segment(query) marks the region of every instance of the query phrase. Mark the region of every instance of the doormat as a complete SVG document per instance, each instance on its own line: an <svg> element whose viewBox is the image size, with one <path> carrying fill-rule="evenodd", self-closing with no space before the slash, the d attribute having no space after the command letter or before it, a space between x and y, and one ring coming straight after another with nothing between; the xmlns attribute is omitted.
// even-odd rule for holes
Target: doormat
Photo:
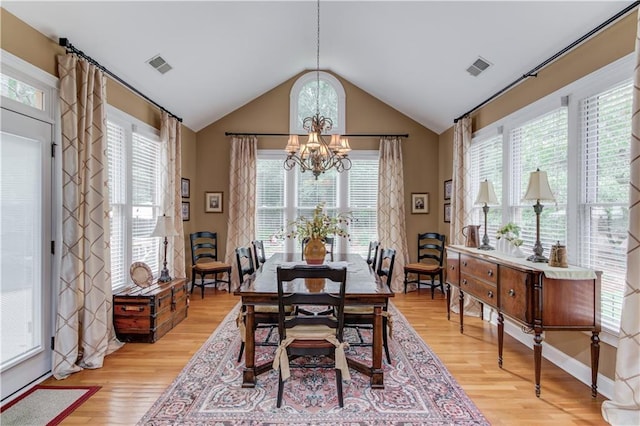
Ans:
<svg viewBox="0 0 640 426"><path fill-rule="evenodd" d="M99 390L101 386L42 386L38 385L31 389L14 400L1 407L0 412L0 423L4 426L12 425L21 426L38 426L42 425L50 426L57 425L72 412L90 397Z"/></svg>

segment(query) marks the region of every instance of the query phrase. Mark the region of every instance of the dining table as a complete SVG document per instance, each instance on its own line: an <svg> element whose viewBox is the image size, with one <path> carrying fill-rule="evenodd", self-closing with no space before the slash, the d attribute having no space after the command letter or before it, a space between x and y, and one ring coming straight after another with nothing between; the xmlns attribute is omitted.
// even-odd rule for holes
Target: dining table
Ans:
<svg viewBox="0 0 640 426"><path fill-rule="evenodd" d="M383 309L394 294L384 280L380 278L361 255L351 253L347 254L335 253L331 261L325 261L326 265L333 267L347 267L345 306L369 305L373 308L372 354L370 365L347 357L349 367L370 377L371 388L384 389L384 380L382 364L383 356ZM271 360L260 365L255 365L255 306L276 306L278 302L277 279L277 267L291 267L298 264L306 264L301 258L301 253L275 253L262 264L251 277L247 279L235 290L234 294L240 297L245 310L245 363L242 387L247 388L255 387L258 376L272 368ZM325 285L300 279L287 284L287 292L303 292L326 291L330 293L337 292L338 285L327 279Z"/></svg>

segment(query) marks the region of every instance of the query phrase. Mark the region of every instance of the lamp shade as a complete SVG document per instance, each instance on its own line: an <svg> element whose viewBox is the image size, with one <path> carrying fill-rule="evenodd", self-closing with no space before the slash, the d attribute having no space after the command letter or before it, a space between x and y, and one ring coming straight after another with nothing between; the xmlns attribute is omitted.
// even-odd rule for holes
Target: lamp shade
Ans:
<svg viewBox="0 0 640 426"><path fill-rule="evenodd" d="M155 237L169 237L178 235L173 224L172 217L164 215L158 217L156 225L153 231L150 236Z"/></svg>
<svg viewBox="0 0 640 426"><path fill-rule="evenodd" d="M538 168L535 172L531 172L527 190L523 199L526 200L540 200L555 201L555 198L552 192L548 180L546 171L540 171Z"/></svg>
<svg viewBox="0 0 640 426"><path fill-rule="evenodd" d="M488 205L498 205L499 202L495 193L494 188L491 182L485 179L485 181L480 182L480 185L477 197L474 204L482 204L486 203Z"/></svg>
<svg viewBox="0 0 640 426"><path fill-rule="evenodd" d="M286 153L296 153L299 149L300 147L298 135L290 135L288 141L288 143L285 149Z"/></svg>

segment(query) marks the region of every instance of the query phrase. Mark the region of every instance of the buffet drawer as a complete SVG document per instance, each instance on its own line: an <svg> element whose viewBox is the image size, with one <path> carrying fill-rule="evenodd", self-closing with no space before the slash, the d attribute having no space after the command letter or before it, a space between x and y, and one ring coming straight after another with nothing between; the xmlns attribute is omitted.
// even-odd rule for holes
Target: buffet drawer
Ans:
<svg viewBox="0 0 640 426"><path fill-rule="evenodd" d="M497 308L498 303L497 298L498 294L496 285L492 283L481 280L472 275L470 275L464 272L461 272L460 277L460 290L465 293L476 298L486 304Z"/></svg>
<svg viewBox="0 0 640 426"><path fill-rule="evenodd" d="M493 284L497 284L497 280L498 276L497 272L498 268L496 264L485 260L476 258L465 254L460 254L460 272L468 274Z"/></svg>

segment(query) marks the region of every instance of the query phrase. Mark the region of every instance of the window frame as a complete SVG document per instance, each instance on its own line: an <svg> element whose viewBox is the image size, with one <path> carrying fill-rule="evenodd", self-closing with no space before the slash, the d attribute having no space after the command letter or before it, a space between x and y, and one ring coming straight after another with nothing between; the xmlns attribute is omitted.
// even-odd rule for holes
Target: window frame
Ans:
<svg viewBox="0 0 640 426"><path fill-rule="evenodd" d="M303 123L298 119L298 101L301 90L308 82L316 81L317 77L317 71L310 71L298 78L292 87L290 94L290 134L304 134L306 133L302 126ZM338 79L330 73L323 71L319 71L319 76L320 80L325 82L336 91L338 103L337 107L338 115L338 122L333 124L330 134L346 134L346 96L344 88Z"/></svg>
<svg viewBox="0 0 640 426"><path fill-rule="evenodd" d="M132 163L133 155L133 135L137 134L144 138L163 144L160 138L160 131L132 116L107 104L107 122L111 122L122 128L124 133L125 155L125 162L124 169L125 175L124 202L123 206L124 218L124 245L123 249L124 255L124 265L123 272L124 284L116 284L120 280L113 279L113 290L117 291L132 283L127 266L136 261L133 257L133 216L132 212L133 204L133 167ZM161 197L164 192L160 188L157 204L153 206L154 212L153 214L155 218L161 214L162 210L163 201ZM155 244L158 255L158 264L160 264L161 244L160 238ZM162 146L158 160L161 167L162 162ZM154 279L159 275L160 271L153 271ZM162 182L158 182L159 187Z"/></svg>
<svg viewBox="0 0 640 426"><path fill-rule="evenodd" d="M511 192L511 181L513 162L511 156L512 147L510 138L511 130L562 105L564 97L568 102L567 109L567 194L566 207L567 235L566 243L571 264L580 265L580 260L582 247L581 234L583 227L580 210L585 206L581 199L583 191L581 176L583 168L582 159L582 131L579 121L580 107L583 99L600 93L633 77L634 54L630 54L605 66L510 114L474 132L473 139L488 138L501 130L503 135L502 216L503 224L513 220L513 213L504 198L513 196ZM617 346L619 331L606 327L603 323L601 336L603 341L613 346ZM551 247L545 246L545 255L549 253ZM490 235L493 243L496 237ZM521 198L524 194L518 194Z"/></svg>

